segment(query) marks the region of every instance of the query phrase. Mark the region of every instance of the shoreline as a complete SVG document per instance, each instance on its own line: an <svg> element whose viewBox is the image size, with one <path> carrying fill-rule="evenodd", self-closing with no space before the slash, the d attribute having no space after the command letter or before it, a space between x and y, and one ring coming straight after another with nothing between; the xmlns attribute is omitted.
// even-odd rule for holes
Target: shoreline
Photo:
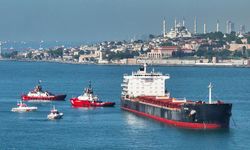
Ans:
<svg viewBox="0 0 250 150"><path fill-rule="evenodd" d="M82 65L94 65L116 66L138 66L142 64L134 64L110 63L104 63L106 64L98 63L82 63L76 62L53 60L33 60L15 59L0 59L0 61L9 61L26 62L39 62L52 63L65 64ZM159 66L176 67L204 67L221 68L250 68L250 65L237 65L229 64L231 65L220 63L214 63L216 64L210 63L212 64L208 63L200 64L201 63L197 64L150 64L148 65L155 66Z"/></svg>

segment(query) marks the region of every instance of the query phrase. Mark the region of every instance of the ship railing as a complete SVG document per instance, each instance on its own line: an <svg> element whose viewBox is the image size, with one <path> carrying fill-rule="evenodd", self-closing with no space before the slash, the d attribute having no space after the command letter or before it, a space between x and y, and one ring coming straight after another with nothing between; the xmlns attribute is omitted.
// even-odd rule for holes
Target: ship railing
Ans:
<svg viewBox="0 0 250 150"><path fill-rule="evenodd" d="M126 88L121 89L126 92L129 90Z"/></svg>
<svg viewBox="0 0 250 150"><path fill-rule="evenodd" d="M122 89L128 90L128 87L126 86L122 86L123 88Z"/></svg>
<svg viewBox="0 0 250 150"><path fill-rule="evenodd" d="M173 100L171 101L176 102L187 102L186 98L173 98Z"/></svg>
<svg viewBox="0 0 250 150"><path fill-rule="evenodd" d="M139 101L152 104L155 105L161 106L163 107L167 107L173 109L179 109L181 105L180 106L181 102L173 102L172 99L168 99L164 100L160 99L156 99L152 97L142 97L138 99L140 100Z"/></svg>
<svg viewBox="0 0 250 150"><path fill-rule="evenodd" d="M124 83L123 84L122 82L121 87L127 87L128 85Z"/></svg>

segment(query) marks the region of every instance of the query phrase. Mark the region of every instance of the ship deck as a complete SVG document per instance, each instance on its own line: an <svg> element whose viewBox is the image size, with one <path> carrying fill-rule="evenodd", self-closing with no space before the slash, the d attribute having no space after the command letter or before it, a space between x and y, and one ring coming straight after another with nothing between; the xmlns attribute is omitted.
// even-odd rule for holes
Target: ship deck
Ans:
<svg viewBox="0 0 250 150"><path fill-rule="evenodd" d="M205 104L205 102L203 101L194 101L183 99L170 98L164 97L147 96L141 96L137 97L130 100L137 101L138 101L151 104L156 105L163 107L173 108L177 109L182 108L180 107L184 104Z"/></svg>

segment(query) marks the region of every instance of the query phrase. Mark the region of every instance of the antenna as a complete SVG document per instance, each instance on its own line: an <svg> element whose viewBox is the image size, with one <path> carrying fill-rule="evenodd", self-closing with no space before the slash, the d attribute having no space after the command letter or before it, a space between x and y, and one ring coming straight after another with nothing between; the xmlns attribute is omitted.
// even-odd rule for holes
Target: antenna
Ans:
<svg viewBox="0 0 250 150"><path fill-rule="evenodd" d="M89 89L91 89L91 80L89 80Z"/></svg>
<svg viewBox="0 0 250 150"><path fill-rule="evenodd" d="M144 63L144 73L146 73L147 65L147 63Z"/></svg>
<svg viewBox="0 0 250 150"><path fill-rule="evenodd" d="M212 87L211 81L208 87L209 91L209 104L212 104L212 97L211 99L212 95L212 91L213 85Z"/></svg>

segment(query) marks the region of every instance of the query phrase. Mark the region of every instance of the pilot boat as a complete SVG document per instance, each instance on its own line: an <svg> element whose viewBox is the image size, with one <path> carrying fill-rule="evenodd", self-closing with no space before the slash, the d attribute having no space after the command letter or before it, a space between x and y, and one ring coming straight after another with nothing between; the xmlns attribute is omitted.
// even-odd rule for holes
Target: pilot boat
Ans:
<svg viewBox="0 0 250 150"><path fill-rule="evenodd" d="M55 107L54 105L52 109L50 112L50 114L48 114L47 118L50 120L61 119L63 115L63 113L60 113Z"/></svg>
<svg viewBox="0 0 250 150"><path fill-rule="evenodd" d="M25 112L36 111L37 109L37 107L30 107L26 105L26 104L21 101L17 103L17 106L19 107L12 108L11 111L14 112Z"/></svg>

